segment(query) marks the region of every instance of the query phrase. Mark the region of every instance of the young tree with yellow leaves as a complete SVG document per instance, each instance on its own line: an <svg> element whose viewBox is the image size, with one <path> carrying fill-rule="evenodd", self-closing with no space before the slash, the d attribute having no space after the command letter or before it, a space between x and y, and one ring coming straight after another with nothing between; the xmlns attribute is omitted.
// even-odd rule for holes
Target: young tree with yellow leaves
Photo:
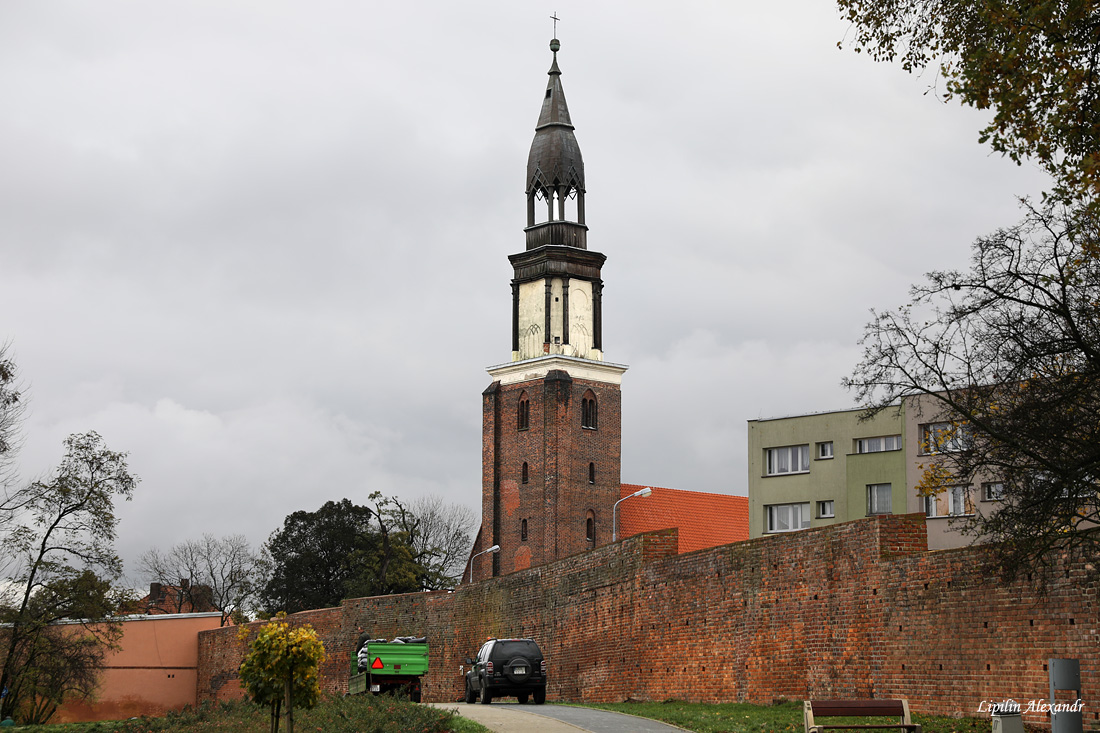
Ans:
<svg viewBox="0 0 1100 733"><path fill-rule="evenodd" d="M271 706L271 733L278 733L281 708L285 708L286 726L287 733L293 733L293 711L295 707L309 709L316 705L320 697L319 668L325 657L323 645L312 626L306 625L292 628L281 615L262 627L249 645L249 652L240 668L240 681L255 703ZM250 627L241 627L237 637L244 641L250 634Z"/></svg>

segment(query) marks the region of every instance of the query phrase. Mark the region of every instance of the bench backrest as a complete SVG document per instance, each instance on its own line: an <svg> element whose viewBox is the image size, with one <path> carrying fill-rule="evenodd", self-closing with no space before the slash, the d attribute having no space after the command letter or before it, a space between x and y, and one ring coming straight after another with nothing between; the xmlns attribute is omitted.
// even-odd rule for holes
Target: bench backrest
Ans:
<svg viewBox="0 0 1100 733"><path fill-rule="evenodd" d="M806 733L820 733L828 729L873 730L887 729L904 730L910 733L921 733L923 727L911 722L907 700L901 699L862 699L860 700L829 700L804 702L804 723ZM898 722L891 724L874 723L868 724L820 724L815 720L815 716L820 718L837 717L856 717L873 716L896 717Z"/></svg>
<svg viewBox="0 0 1100 733"><path fill-rule="evenodd" d="M831 717L829 716L894 716L903 717L906 723L910 722L907 701L896 699L863 699L859 700L837 700L809 701L814 716Z"/></svg>

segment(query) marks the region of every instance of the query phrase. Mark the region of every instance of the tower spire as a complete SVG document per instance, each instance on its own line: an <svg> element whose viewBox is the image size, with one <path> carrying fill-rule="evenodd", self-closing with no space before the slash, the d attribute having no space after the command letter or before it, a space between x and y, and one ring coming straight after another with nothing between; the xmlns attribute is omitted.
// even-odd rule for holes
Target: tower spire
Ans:
<svg viewBox="0 0 1100 733"><path fill-rule="evenodd" d="M557 54L561 43L555 38L549 44L554 57L548 74L549 78L528 159L526 188L528 240L527 249L533 249L547 243L587 248L586 237L584 199L585 191L583 158L575 136L557 62ZM536 198L546 201L546 223L569 222L574 226L541 226L537 224ZM568 204L575 200L575 209L570 212Z"/></svg>

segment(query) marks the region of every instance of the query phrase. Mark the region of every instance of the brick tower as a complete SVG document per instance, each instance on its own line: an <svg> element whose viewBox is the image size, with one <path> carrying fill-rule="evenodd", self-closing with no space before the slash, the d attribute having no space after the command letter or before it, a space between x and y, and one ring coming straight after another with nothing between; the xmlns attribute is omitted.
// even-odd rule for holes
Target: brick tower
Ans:
<svg viewBox="0 0 1100 733"><path fill-rule="evenodd" d="M527 218L525 251L513 255L511 362L487 369L494 381L483 393L483 520L473 555L498 544L501 550L476 557L472 573L477 579L506 574L590 549L611 540L612 505L619 499L621 439L620 386L625 366L604 362L601 320L604 255L587 248L584 167L564 95L556 55L560 45L556 38L549 44L554 57L528 161L526 186Z"/></svg>

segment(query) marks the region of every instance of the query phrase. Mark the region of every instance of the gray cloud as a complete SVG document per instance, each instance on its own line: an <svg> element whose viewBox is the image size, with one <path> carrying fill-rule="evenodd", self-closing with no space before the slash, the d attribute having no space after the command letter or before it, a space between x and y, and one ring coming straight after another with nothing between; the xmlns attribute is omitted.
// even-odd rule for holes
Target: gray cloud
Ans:
<svg viewBox="0 0 1100 733"><path fill-rule="evenodd" d="M480 392L490 381L483 367L509 359L509 254L522 249L523 171L550 60L547 12L512 2L380 4L197 1L171 7L133 1L39 3L19 0L6 5L0 37L0 338L10 340L32 394L21 466L26 478L55 464L67 433L96 428L115 449L128 450L143 482L124 512L119 546L128 561L152 544L166 546L203 533L242 532L259 543L292 511L378 490L408 498L430 493L480 508ZM857 340L870 307L890 307L926 269L965 265L971 239L1016 218L1014 195L1039 191L1041 177L991 155L975 141L983 116L922 94L933 82L834 48L847 29L829 3L743 4L579 3L559 5L562 77L587 165L590 246L606 254L605 342L608 359L631 365L624 382L623 480L729 493L745 491L745 419L851 405L837 384L858 357Z"/></svg>

